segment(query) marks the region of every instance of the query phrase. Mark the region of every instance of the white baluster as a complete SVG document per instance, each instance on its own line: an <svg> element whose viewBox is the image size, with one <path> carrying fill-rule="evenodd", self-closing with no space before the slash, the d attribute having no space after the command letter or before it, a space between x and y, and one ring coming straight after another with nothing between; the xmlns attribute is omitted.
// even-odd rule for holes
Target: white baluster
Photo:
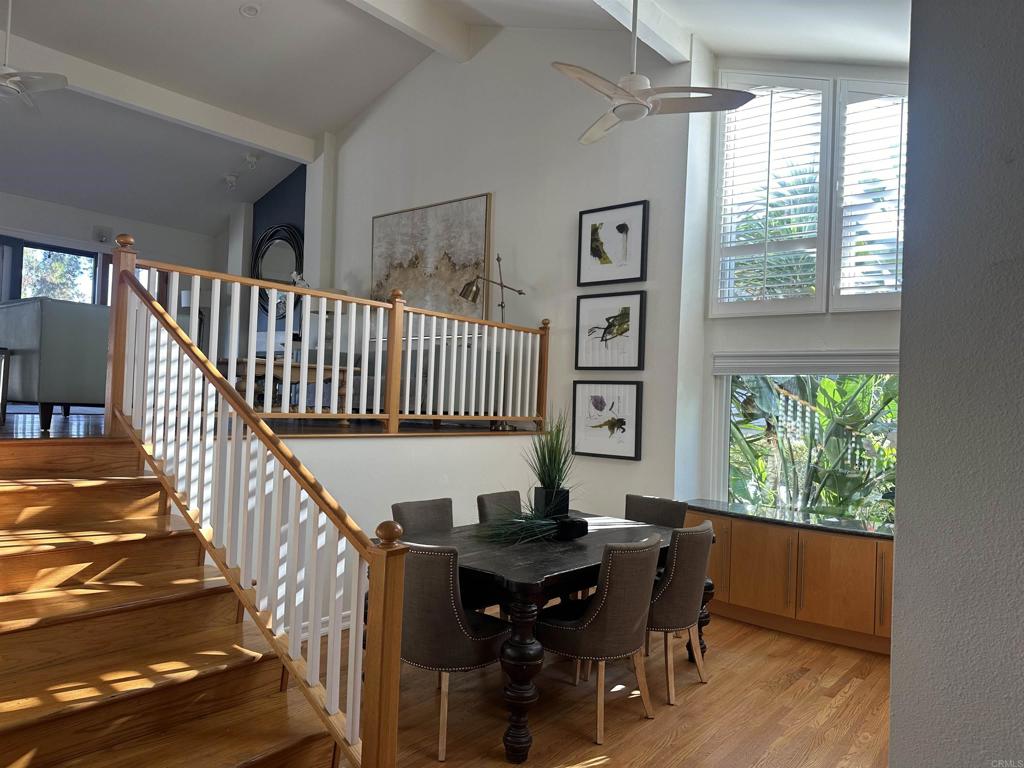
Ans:
<svg viewBox="0 0 1024 768"><path fill-rule="evenodd" d="M346 371L346 387L344 413L353 413L353 394L355 383L355 363L356 319L357 303L348 303L348 325Z"/></svg>
<svg viewBox="0 0 1024 768"><path fill-rule="evenodd" d="M381 414L381 386L384 376L383 366L384 330L384 307L376 307L376 339L374 369L374 387L373 414Z"/></svg>
<svg viewBox="0 0 1024 768"><path fill-rule="evenodd" d="M488 413L487 385L489 380L487 375L488 357L488 341L490 333L490 328L486 325L482 327L481 342L480 375L481 376L479 392L480 400L479 415L484 415Z"/></svg>
<svg viewBox="0 0 1024 768"><path fill-rule="evenodd" d="M270 505L270 521L267 531L267 545L265 550L267 559L265 575L266 586L263 591L263 597L266 602L266 610L271 611L273 632L278 635L281 631L281 625L279 616L281 563L282 557L282 546L281 537L284 521L288 520L290 515L290 502L292 498L289 487L290 475L284 473L281 463L274 459L273 482Z"/></svg>
<svg viewBox="0 0 1024 768"><path fill-rule="evenodd" d="M364 601L368 586L366 561L359 557L358 551L353 547L347 547L348 559L346 567L349 578L349 640L348 679L346 703L346 737L350 744L355 745L360 741L362 676L363 661Z"/></svg>
<svg viewBox="0 0 1024 768"><path fill-rule="evenodd" d="M460 373L459 406L459 415L465 415L467 376L467 363L469 340L469 323L463 320L463 342L460 351L460 363L459 361Z"/></svg>
<svg viewBox="0 0 1024 768"><path fill-rule="evenodd" d="M237 361L238 357L240 328L239 322L240 308L240 283L231 283L230 292L227 373L226 377L229 385L235 388L237 381Z"/></svg>
<svg viewBox="0 0 1024 768"><path fill-rule="evenodd" d="M208 332L208 358L212 364L216 367L218 366L218 359L220 328L221 290L221 280L218 278L214 278L211 284L211 313L210 324Z"/></svg>
<svg viewBox="0 0 1024 768"><path fill-rule="evenodd" d="M301 614L298 604L298 579L299 563L302 557L302 542L300 521L302 512L306 505L306 496L296 482L294 491L287 533L287 576L286 595L287 629L289 638L288 649L289 654L294 660L301 656Z"/></svg>
<svg viewBox="0 0 1024 768"><path fill-rule="evenodd" d="M329 714L337 714L340 710L340 686L342 645L341 640L341 626L344 607L344 560L339 549L339 530L329 519L326 526L325 558L328 574L327 594L329 615L328 621L327 678L325 708Z"/></svg>
<svg viewBox="0 0 1024 768"><path fill-rule="evenodd" d="M319 683L322 613L322 608L319 590L318 547L319 543L319 525L320 515L319 508L311 502L308 505L306 528L306 554L304 572L303 602L306 608L306 625L308 629L307 652L307 684L312 685ZM334 528L333 523L327 519L328 526Z"/></svg>
<svg viewBox="0 0 1024 768"><path fill-rule="evenodd" d="M244 439L243 435L244 427L240 416L232 411L230 417L230 452L228 464L226 512L223 522L227 564L232 567L239 566L239 553L237 549L237 529L240 510L244 501L241 496L242 492L242 470Z"/></svg>
<svg viewBox="0 0 1024 768"><path fill-rule="evenodd" d="M448 340L448 319L444 316L441 323L440 340L440 352L438 372L437 397L436 408L438 415L442 415L444 411L446 377L446 363Z"/></svg>
<svg viewBox="0 0 1024 768"><path fill-rule="evenodd" d="M434 393L435 363L435 354L437 323L437 316L431 316L430 321L430 340L428 356L427 388L426 403L426 415L432 415L434 411L434 403L433 399Z"/></svg>
<svg viewBox="0 0 1024 768"><path fill-rule="evenodd" d="M239 487L240 497L238 501L237 540L238 564L240 568L240 580L244 588L249 588L252 583L252 522L255 516L257 476L255 450L259 444L252 430L246 429L246 437L243 443L243 462Z"/></svg>
<svg viewBox="0 0 1024 768"><path fill-rule="evenodd" d="M157 394L155 372L158 368L159 340L158 323L155 316L147 308L143 314L145 318L146 352L145 359L142 437L144 442L153 445L155 432L155 402Z"/></svg>
<svg viewBox="0 0 1024 768"><path fill-rule="evenodd" d="M126 315L123 377L122 386L122 401L121 412L133 422L135 406L133 402L135 388L134 384L136 361L136 345L135 341L136 329L137 301L134 293L126 287L125 303L126 307Z"/></svg>
<svg viewBox="0 0 1024 768"><path fill-rule="evenodd" d="M158 325L156 337L156 354L152 373L154 394L153 405L153 431L151 437L154 459L162 461L164 457L164 399L166 395L166 371L169 367L167 360L169 351L166 345L166 331L162 325Z"/></svg>
<svg viewBox="0 0 1024 768"><path fill-rule="evenodd" d="M229 473L228 467L230 442L228 435L230 417L229 408L224 398L220 397L218 401L216 417L216 431L214 447L213 466L212 515L211 523L214 533L214 544L218 547L224 547L226 543L225 535L226 502Z"/></svg>
<svg viewBox="0 0 1024 768"><path fill-rule="evenodd" d="M248 336L247 340L246 381L245 396L247 404L252 408L255 402L256 365L257 334L259 310L259 288L255 285L250 287Z"/></svg>
<svg viewBox="0 0 1024 768"><path fill-rule="evenodd" d="M539 346L540 338L539 334L530 334L531 364L530 373L528 378L529 386L529 415L535 417L538 413L537 395L539 380Z"/></svg>
<svg viewBox="0 0 1024 768"><path fill-rule="evenodd" d="M370 305L363 305L360 342L361 340L360 368L361 366L359 408L359 413L363 414L367 413L367 403L369 392L370 360L369 356L370 334Z"/></svg>
<svg viewBox="0 0 1024 768"><path fill-rule="evenodd" d="M498 344L498 327L492 327L491 332L491 355L489 373L488 396L488 413L493 416L496 415L495 404L495 397L497 389L497 360L499 355Z"/></svg>
<svg viewBox="0 0 1024 768"><path fill-rule="evenodd" d="M469 390L468 405L468 411L469 415L477 415L476 399L477 385L477 363L479 352L479 345L478 341L479 325L474 323L472 326L472 350L470 354Z"/></svg>
<svg viewBox="0 0 1024 768"><path fill-rule="evenodd" d="M299 385L298 412L304 415L307 411L308 387L308 373L311 299L308 294L302 296L301 305L300 347L299 364Z"/></svg>
<svg viewBox="0 0 1024 768"><path fill-rule="evenodd" d="M282 367L282 412L288 414L291 410L291 381L293 348L294 294L284 291L285 304L284 345Z"/></svg>
<svg viewBox="0 0 1024 768"><path fill-rule="evenodd" d="M323 412L325 356L326 350L327 306L327 297L318 297L318 326L316 364L316 376L314 390L314 412L318 414Z"/></svg>
<svg viewBox="0 0 1024 768"><path fill-rule="evenodd" d="M133 403L133 414L132 424L136 432L143 430L146 419L146 405L148 401L146 388L147 374L150 362L149 351L150 343L149 322L150 314L147 307L143 306L142 302L133 292L136 308L135 320L136 324L136 343Z"/></svg>
<svg viewBox="0 0 1024 768"><path fill-rule="evenodd" d="M180 390L179 346L168 333L167 340L166 395L168 402L164 425L164 471L174 478L177 486L177 426L178 398ZM170 272L168 276L168 290L167 311L172 318L176 318L178 304L179 272Z"/></svg>
<svg viewBox="0 0 1024 768"><path fill-rule="evenodd" d="M523 374L524 370L523 359L523 349L525 333L520 332L515 332L516 348L515 371L515 397L514 416L522 416L523 392Z"/></svg>
<svg viewBox="0 0 1024 768"><path fill-rule="evenodd" d="M405 364L403 370L403 405L402 412L407 414L410 413L410 395L412 384L412 357L415 315L407 310L404 314L404 324L406 333Z"/></svg>
<svg viewBox="0 0 1024 768"><path fill-rule="evenodd" d="M208 382L204 378L200 378L205 412L204 417L204 427L199 460L199 491L200 497L197 505L202 513L199 523L202 527L208 526L212 527L213 483L213 470L215 451L215 429L217 394L216 389Z"/></svg>
<svg viewBox="0 0 1024 768"><path fill-rule="evenodd" d="M450 363L448 395L448 415L456 415L457 368L459 331L459 321L452 319L452 344L450 358Z"/></svg>
<svg viewBox="0 0 1024 768"><path fill-rule="evenodd" d="M278 289L272 287L268 292L265 351L264 394L264 413L273 413L274 376L275 362Z"/></svg>
<svg viewBox="0 0 1024 768"><path fill-rule="evenodd" d="M332 339L331 388L330 412L334 414L339 412L340 368L341 334L341 321L343 305L342 300L333 300L333 335Z"/></svg>
<svg viewBox="0 0 1024 768"><path fill-rule="evenodd" d="M424 376L424 356L426 348L426 315L419 314L419 327L417 360L416 371L415 394L415 400L413 406L413 413L419 415L422 410L422 388Z"/></svg>
<svg viewBox="0 0 1024 768"><path fill-rule="evenodd" d="M497 415L503 416L507 414L505 406L505 386L507 363L507 328L500 328L500 345L499 364L497 390Z"/></svg>

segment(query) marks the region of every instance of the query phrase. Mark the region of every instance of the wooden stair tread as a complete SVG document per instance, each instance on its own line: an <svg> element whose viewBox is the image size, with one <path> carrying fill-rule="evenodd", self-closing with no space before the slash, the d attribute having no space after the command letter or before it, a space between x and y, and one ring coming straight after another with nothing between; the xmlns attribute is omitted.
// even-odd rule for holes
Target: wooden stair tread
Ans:
<svg viewBox="0 0 1024 768"><path fill-rule="evenodd" d="M193 536L191 527L181 518L172 516L151 518L135 518L124 520L100 521L82 521L76 524L34 528L0 529L0 557L96 546L109 543L138 541L186 535Z"/></svg>
<svg viewBox="0 0 1024 768"><path fill-rule="evenodd" d="M274 653L256 626L249 621L152 642L140 638L138 647L109 654L68 660L63 663L22 670L7 670L4 675L4 686L0 694L0 734L92 707L145 694L149 691L189 681L274 657ZM154 630L173 634L172 627Z"/></svg>
<svg viewBox="0 0 1024 768"><path fill-rule="evenodd" d="M0 596L0 635L21 630L42 627L113 612L161 604L175 600L187 599L216 591L230 591L230 587L217 568L210 566L195 567L142 575L133 578L91 582L63 587Z"/></svg>
<svg viewBox="0 0 1024 768"><path fill-rule="evenodd" d="M7 478L32 477L91 477L122 473L126 474L138 472L141 466L141 457L135 444L128 438L97 437L57 438L40 438L7 441L6 450L0 454L0 477Z"/></svg>
<svg viewBox="0 0 1024 768"><path fill-rule="evenodd" d="M70 768L190 768L200 764L205 768L234 768L265 759L315 740L329 740L327 733L301 693L294 687L284 692L252 701L201 719L184 721L155 734L123 743L103 751L71 760L66 765Z"/></svg>
<svg viewBox="0 0 1024 768"><path fill-rule="evenodd" d="M104 476L83 478L54 476L38 477L29 476L16 478L0 478L0 492L7 493L15 493L20 492L31 493L47 490L79 489L100 486L137 487L141 486L159 489L161 485L157 478L144 476Z"/></svg>

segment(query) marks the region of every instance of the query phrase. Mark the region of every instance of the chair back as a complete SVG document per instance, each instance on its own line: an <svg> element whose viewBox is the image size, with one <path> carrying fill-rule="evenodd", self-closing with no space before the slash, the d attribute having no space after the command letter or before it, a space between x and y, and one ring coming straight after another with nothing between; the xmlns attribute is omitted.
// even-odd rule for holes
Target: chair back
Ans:
<svg viewBox="0 0 1024 768"><path fill-rule="evenodd" d="M477 500L479 523L487 523L519 515L522 510L521 494L516 490L511 490L478 495Z"/></svg>
<svg viewBox="0 0 1024 768"><path fill-rule="evenodd" d="M627 494L625 502L625 518L632 520L674 529L681 528L685 525L685 518L688 507L686 503L665 498Z"/></svg>
<svg viewBox="0 0 1024 768"><path fill-rule="evenodd" d="M579 642L575 655L583 658L606 659L621 658L632 654L644 645L650 594L654 584L661 546L661 538L653 535L637 543L606 544L599 575L597 592L590 600L590 606L579 621Z"/></svg>
<svg viewBox="0 0 1024 768"><path fill-rule="evenodd" d="M438 499L411 501L395 503L391 506L393 519L403 527L403 540L415 540L416 535L448 531L454 527L452 498L439 498Z"/></svg>
<svg viewBox="0 0 1024 768"><path fill-rule="evenodd" d="M665 571L655 586L648 622L648 629L655 631L675 632L692 626L697 623L701 606L711 547L714 539L713 528L711 521L705 521L696 527L677 529L672 534Z"/></svg>

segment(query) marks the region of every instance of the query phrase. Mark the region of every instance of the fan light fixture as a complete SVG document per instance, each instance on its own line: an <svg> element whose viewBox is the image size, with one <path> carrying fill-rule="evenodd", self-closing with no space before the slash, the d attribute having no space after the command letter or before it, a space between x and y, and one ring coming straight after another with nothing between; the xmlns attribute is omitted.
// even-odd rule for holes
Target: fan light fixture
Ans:
<svg viewBox="0 0 1024 768"><path fill-rule="evenodd" d="M17 98L27 107L34 110L35 106L30 94L66 88L68 84L67 78L60 74L43 72L20 72L9 65L9 57L12 34L12 22L13 0L7 0L7 22L5 30L3 63L0 67L0 101Z"/></svg>

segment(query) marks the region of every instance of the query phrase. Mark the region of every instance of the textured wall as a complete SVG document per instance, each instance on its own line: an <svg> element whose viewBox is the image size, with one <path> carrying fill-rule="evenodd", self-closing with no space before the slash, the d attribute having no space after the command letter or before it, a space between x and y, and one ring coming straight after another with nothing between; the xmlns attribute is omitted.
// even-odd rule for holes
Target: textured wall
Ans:
<svg viewBox="0 0 1024 768"><path fill-rule="evenodd" d="M890 764L895 768L1024 766L1024 534L1021 497L1022 374L1024 370L1024 214L1024 54L1019 44L1024 25L1024 5L1017 0L915 0L913 5L905 273L901 344L899 531L896 545Z"/></svg>

